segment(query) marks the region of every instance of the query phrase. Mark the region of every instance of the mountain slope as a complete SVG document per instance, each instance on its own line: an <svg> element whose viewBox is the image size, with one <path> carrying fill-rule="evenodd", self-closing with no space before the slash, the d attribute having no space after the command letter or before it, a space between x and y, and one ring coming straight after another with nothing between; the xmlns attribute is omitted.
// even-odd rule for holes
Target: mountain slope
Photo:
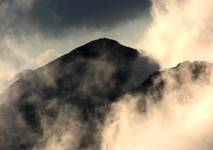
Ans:
<svg viewBox="0 0 213 150"><path fill-rule="evenodd" d="M139 97L138 108L143 114L147 109L147 102L150 101L157 103L163 100L168 89L175 92L179 89L186 89L185 93L191 88L186 84L199 84L200 82L207 83L211 77L210 74L213 65L206 62L187 62L181 63L176 67L159 71L159 66L153 59L143 55L136 50L122 45L116 41L109 39L98 39L73 50L69 53L57 59L38 69L19 76L19 79L14 83L1 95L1 100L5 102L0 106L0 149L9 150L27 150L54 149L55 147L50 143L63 143L59 147L63 150L99 150L102 140L101 133L104 122L112 104L117 103L120 99L127 94L135 97ZM181 94L177 96L181 101Z"/></svg>
<svg viewBox="0 0 213 150"><path fill-rule="evenodd" d="M4 123L1 128L4 129L0 134L6 137L0 142L4 149L29 149L37 145L41 145L47 133L43 126L48 126L48 128L54 128L53 126L63 111L67 109L66 114L75 114L82 125L85 133L83 133L75 149L82 149L96 145L91 149L98 149L97 140L101 140L99 139L90 138L97 130L97 122L101 124L108 109L111 103L117 101L119 97L131 91L140 85L146 78L149 74L155 71L159 68L158 64L154 62L151 58L139 54L137 50L121 45L116 41L108 39L99 39L82 46L38 69L24 76L22 76L2 94L1 99L7 102L2 106L0 113ZM62 115L66 120L64 124L69 124L69 118L67 118ZM11 134L12 130L13 129L17 131L16 135ZM4 125L7 124L12 124L5 129Z"/></svg>

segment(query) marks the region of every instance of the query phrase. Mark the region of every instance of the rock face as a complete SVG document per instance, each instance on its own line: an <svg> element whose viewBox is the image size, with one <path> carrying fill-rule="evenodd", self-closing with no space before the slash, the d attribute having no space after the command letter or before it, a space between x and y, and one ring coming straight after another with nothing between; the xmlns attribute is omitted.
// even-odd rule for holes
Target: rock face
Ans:
<svg viewBox="0 0 213 150"><path fill-rule="evenodd" d="M148 57L141 54L136 50L122 45L116 41L108 39L98 39L71 51L71 52L36 70L28 72L23 75L5 91L1 94L1 99L4 103L0 107L0 149L9 150L14 150L44 149L50 145L51 141L59 141L63 143L64 138L70 143L69 147L61 148L65 150L70 149L75 150L96 150L100 149L101 138L99 134L100 128L103 122L111 104L117 102L121 96L126 94L139 95L142 97L138 104L140 110L146 111L146 100L143 96L148 94L153 96L153 98L156 102L161 100L162 95L167 84L167 74L171 75L174 80L172 87L177 88L183 84L189 82L195 82L202 77L207 80L209 75L208 68L212 65L205 62L185 62L174 68L168 69L163 71L159 71L159 66L155 61ZM191 77L185 78L186 74Z"/></svg>
<svg viewBox="0 0 213 150"><path fill-rule="evenodd" d="M76 149L83 149L96 145L91 149L98 149L98 144L98 140L93 138L92 134L97 130L97 123L101 124L110 104L117 101L119 97L137 88L148 76L150 74L159 68L158 64L148 57L140 54L137 50L124 46L113 40L107 39L98 39L71 51L71 52L36 70L23 75L2 94L1 99L6 102L1 107L0 115L3 123L0 133L4 138L0 139L0 144L3 149L14 149L21 150L33 148L36 145L43 145L40 141L42 138L42 142L46 134L44 130L44 126L51 128L61 114L61 112L68 108L77 115L80 122L84 125L85 133L80 137L79 142L76 147Z"/></svg>

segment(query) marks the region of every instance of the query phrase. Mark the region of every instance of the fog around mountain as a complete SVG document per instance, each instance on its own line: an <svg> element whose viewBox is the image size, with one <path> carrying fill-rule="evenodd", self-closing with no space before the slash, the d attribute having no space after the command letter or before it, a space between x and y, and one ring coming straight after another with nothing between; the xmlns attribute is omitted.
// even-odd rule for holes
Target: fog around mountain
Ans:
<svg viewBox="0 0 213 150"><path fill-rule="evenodd" d="M146 148L149 140L159 138L157 132L162 132L160 128L175 128L170 123L182 121L183 126L178 129L183 133L189 121L200 121L200 119L192 118L191 113L199 113L194 111L197 103L201 101L200 96L208 96L203 89L211 90L212 64L205 62L184 62L173 68L163 70L159 70L159 65L155 60L136 50L122 45L114 40L104 38L93 41L73 50L69 53L35 70L29 70L19 74L13 84L6 89L1 95L2 102L0 112L1 119L0 144L0 149L10 150L14 149L21 150L30 149L34 150L41 149L47 150L56 149L62 150L101 149L105 150L110 149L134 149ZM173 136L174 140L178 139L177 135L171 131L171 134L167 133L166 138ZM190 142L194 142L194 137L182 137L189 141L186 146L190 146ZM171 143L162 139L164 144L172 144L173 140L171 138ZM206 138L212 134L207 134L199 138ZM203 103L212 103L209 100ZM156 129L160 131L148 131ZM155 145L154 147L149 149L156 149ZM156 135L150 132L156 132ZM211 146L211 140L208 144Z"/></svg>
<svg viewBox="0 0 213 150"><path fill-rule="evenodd" d="M86 2L79 0L0 0L0 7L0 88L0 150L144 150L154 150L158 149L175 150L212 150L213 146L212 133L213 118L212 111L213 104L212 100L213 81L212 28L213 0L128 0L124 1L116 0L101 1L93 0Z"/></svg>

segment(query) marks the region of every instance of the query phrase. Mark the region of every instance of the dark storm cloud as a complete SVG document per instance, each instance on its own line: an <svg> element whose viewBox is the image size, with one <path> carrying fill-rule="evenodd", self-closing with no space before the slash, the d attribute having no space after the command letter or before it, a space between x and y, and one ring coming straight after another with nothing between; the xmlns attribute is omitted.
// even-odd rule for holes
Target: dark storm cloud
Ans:
<svg viewBox="0 0 213 150"><path fill-rule="evenodd" d="M92 29L103 28L111 28L124 22L130 20L134 19L142 15L148 15L148 10L151 4L149 0L86 0L28 0L30 1L22 0L17 1L13 0L3 1L0 4L1 9L4 8L4 12L5 14L4 18L7 23L5 25L12 28L13 32L20 29L24 27L25 31L32 31L35 29L37 29L45 34L51 34L60 33L66 31L71 28L87 27ZM11 19L11 21L7 21Z"/></svg>

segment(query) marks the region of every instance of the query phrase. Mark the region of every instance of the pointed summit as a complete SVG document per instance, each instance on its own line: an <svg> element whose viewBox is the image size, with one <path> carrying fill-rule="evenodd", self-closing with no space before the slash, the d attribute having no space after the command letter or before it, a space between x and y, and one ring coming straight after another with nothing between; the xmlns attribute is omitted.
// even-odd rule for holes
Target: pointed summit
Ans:
<svg viewBox="0 0 213 150"><path fill-rule="evenodd" d="M129 47L127 47L121 44L115 40L106 38L100 38L102 39L98 39L90 42L83 46L90 46L88 47L92 48L92 52L103 53L105 53L120 57L130 57L128 58L134 57L139 54L137 50L135 49L133 49Z"/></svg>
<svg viewBox="0 0 213 150"><path fill-rule="evenodd" d="M110 57L130 58L135 57L139 54L137 50L130 48L120 44L120 43L115 40L112 39L102 38L90 42L82 46L75 49L68 54L73 55L81 55L85 57L94 57L102 55L113 55Z"/></svg>
<svg viewBox="0 0 213 150"><path fill-rule="evenodd" d="M96 40L88 42L88 43L73 50L68 53L67 54L60 57L54 61L49 64L62 64L75 61L75 60L80 59L96 59L103 58L103 57L109 60L110 61L124 62L125 61L133 61L140 55L138 51L135 49L128 47L125 46L116 41L116 40L104 38L101 38ZM48 63L46 66L49 65Z"/></svg>
<svg viewBox="0 0 213 150"><path fill-rule="evenodd" d="M107 38L104 37L104 38L97 39L90 42L87 44L99 44L97 43L102 44L108 44L112 45L115 44L119 44L116 40Z"/></svg>

